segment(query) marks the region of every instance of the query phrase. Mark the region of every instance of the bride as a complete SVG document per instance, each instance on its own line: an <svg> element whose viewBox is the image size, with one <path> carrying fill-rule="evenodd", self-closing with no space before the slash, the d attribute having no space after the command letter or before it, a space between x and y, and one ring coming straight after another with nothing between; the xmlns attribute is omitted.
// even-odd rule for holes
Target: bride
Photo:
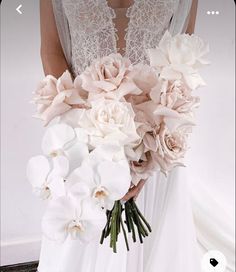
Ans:
<svg viewBox="0 0 236 272"><path fill-rule="evenodd" d="M167 29L173 34L181 32L193 33L197 7L197 0L65 0L41 0L41 55L45 74L51 74L58 78L67 68L75 76L80 73L96 58L118 52L127 57L134 63L142 62L148 63L146 49L156 47L162 36ZM152 226L153 232L145 241L143 245L130 243L132 249L128 253L122 238L118 243L118 253L114 254L106 243L100 245L98 240L86 245L76 241L67 241L63 244L57 244L43 237L40 260L38 270L40 272L168 272L201 272L197 245L189 197L189 193L184 168L175 168L167 178L159 172L146 181L142 180L125 195L123 199L127 200L132 197L136 198L139 206Z"/></svg>

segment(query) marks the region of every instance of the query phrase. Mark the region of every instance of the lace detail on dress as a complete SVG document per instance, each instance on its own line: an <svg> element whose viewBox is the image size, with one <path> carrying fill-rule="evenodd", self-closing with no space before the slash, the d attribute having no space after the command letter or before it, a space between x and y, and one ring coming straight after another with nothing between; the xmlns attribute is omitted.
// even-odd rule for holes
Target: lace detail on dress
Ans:
<svg viewBox="0 0 236 272"><path fill-rule="evenodd" d="M61 0L69 25L71 40L72 68L75 75L82 72L94 59L114 53L118 52L117 45L117 31L113 21L116 16L115 11L109 7L107 0ZM128 25L125 38L126 43L125 54L133 63L141 62L148 63L146 49L155 47L168 27L179 0L134 0L133 4L127 11L126 15L129 19Z"/></svg>
<svg viewBox="0 0 236 272"><path fill-rule="evenodd" d="M99 57L111 54L116 52L116 42L117 36L113 21L115 14L114 10L107 6L104 0L97 1L95 0L63 0L64 9L69 23L71 37L72 51L72 68L75 74L81 73L93 60Z"/></svg>
<svg viewBox="0 0 236 272"><path fill-rule="evenodd" d="M127 17L130 19L125 39L126 41L126 52L125 56L129 58L132 63L136 63L140 62L147 63L149 62L147 54L146 49L153 48L157 46L164 33L169 27L172 17L176 9L179 0L134 0L134 4L127 11Z"/></svg>

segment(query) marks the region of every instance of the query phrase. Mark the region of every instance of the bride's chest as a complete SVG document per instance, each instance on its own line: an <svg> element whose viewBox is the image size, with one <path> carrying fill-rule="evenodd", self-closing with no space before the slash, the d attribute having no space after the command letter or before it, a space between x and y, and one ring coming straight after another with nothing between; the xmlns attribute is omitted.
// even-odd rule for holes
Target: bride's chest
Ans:
<svg viewBox="0 0 236 272"><path fill-rule="evenodd" d="M142 30L155 32L164 25L166 25L170 20L177 6L179 0L134 0L130 7L124 12L119 12L109 6L109 1L105 0L62 0L65 12L70 26L70 31L74 29L78 32L83 32L90 35L107 28L107 26L113 27L112 25L117 29L121 28L118 22L125 22L125 19L119 18L120 14L126 17L126 28L131 25Z"/></svg>

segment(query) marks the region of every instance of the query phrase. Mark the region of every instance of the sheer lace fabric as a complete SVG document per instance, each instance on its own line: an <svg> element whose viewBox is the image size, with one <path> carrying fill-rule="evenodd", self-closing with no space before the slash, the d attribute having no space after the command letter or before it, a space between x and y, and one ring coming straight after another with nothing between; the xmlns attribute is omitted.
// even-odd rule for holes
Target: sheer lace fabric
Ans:
<svg viewBox="0 0 236 272"><path fill-rule="evenodd" d="M80 73L95 59L109 54L118 52L117 43L118 36L116 27L113 20L116 16L115 12L108 4L107 0L62 0L64 9L69 25L71 40L72 67L74 74ZM156 46L167 28L168 28L172 17L178 4L178 0L134 0L133 4L127 11L126 15L129 19L126 36L125 35L126 47L124 50L125 54L133 63L142 62L148 63L146 48L151 48Z"/></svg>

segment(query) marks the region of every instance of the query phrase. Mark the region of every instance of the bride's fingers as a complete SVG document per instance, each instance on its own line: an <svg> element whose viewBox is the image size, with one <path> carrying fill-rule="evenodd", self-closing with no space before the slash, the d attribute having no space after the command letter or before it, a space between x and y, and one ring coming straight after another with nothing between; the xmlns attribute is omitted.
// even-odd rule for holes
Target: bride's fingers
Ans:
<svg viewBox="0 0 236 272"><path fill-rule="evenodd" d="M131 188L122 199L123 201L127 201L131 198L135 196L137 192L137 187L135 186Z"/></svg>
<svg viewBox="0 0 236 272"><path fill-rule="evenodd" d="M131 198L133 197L134 198L139 194L143 187L145 183L145 180L141 180L137 185L138 186L133 186L133 187L129 189L128 193L122 198L123 201L127 201Z"/></svg>
<svg viewBox="0 0 236 272"><path fill-rule="evenodd" d="M138 190L135 196L134 195L134 200L136 200L142 189L146 181L147 180L141 180L138 185Z"/></svg>

